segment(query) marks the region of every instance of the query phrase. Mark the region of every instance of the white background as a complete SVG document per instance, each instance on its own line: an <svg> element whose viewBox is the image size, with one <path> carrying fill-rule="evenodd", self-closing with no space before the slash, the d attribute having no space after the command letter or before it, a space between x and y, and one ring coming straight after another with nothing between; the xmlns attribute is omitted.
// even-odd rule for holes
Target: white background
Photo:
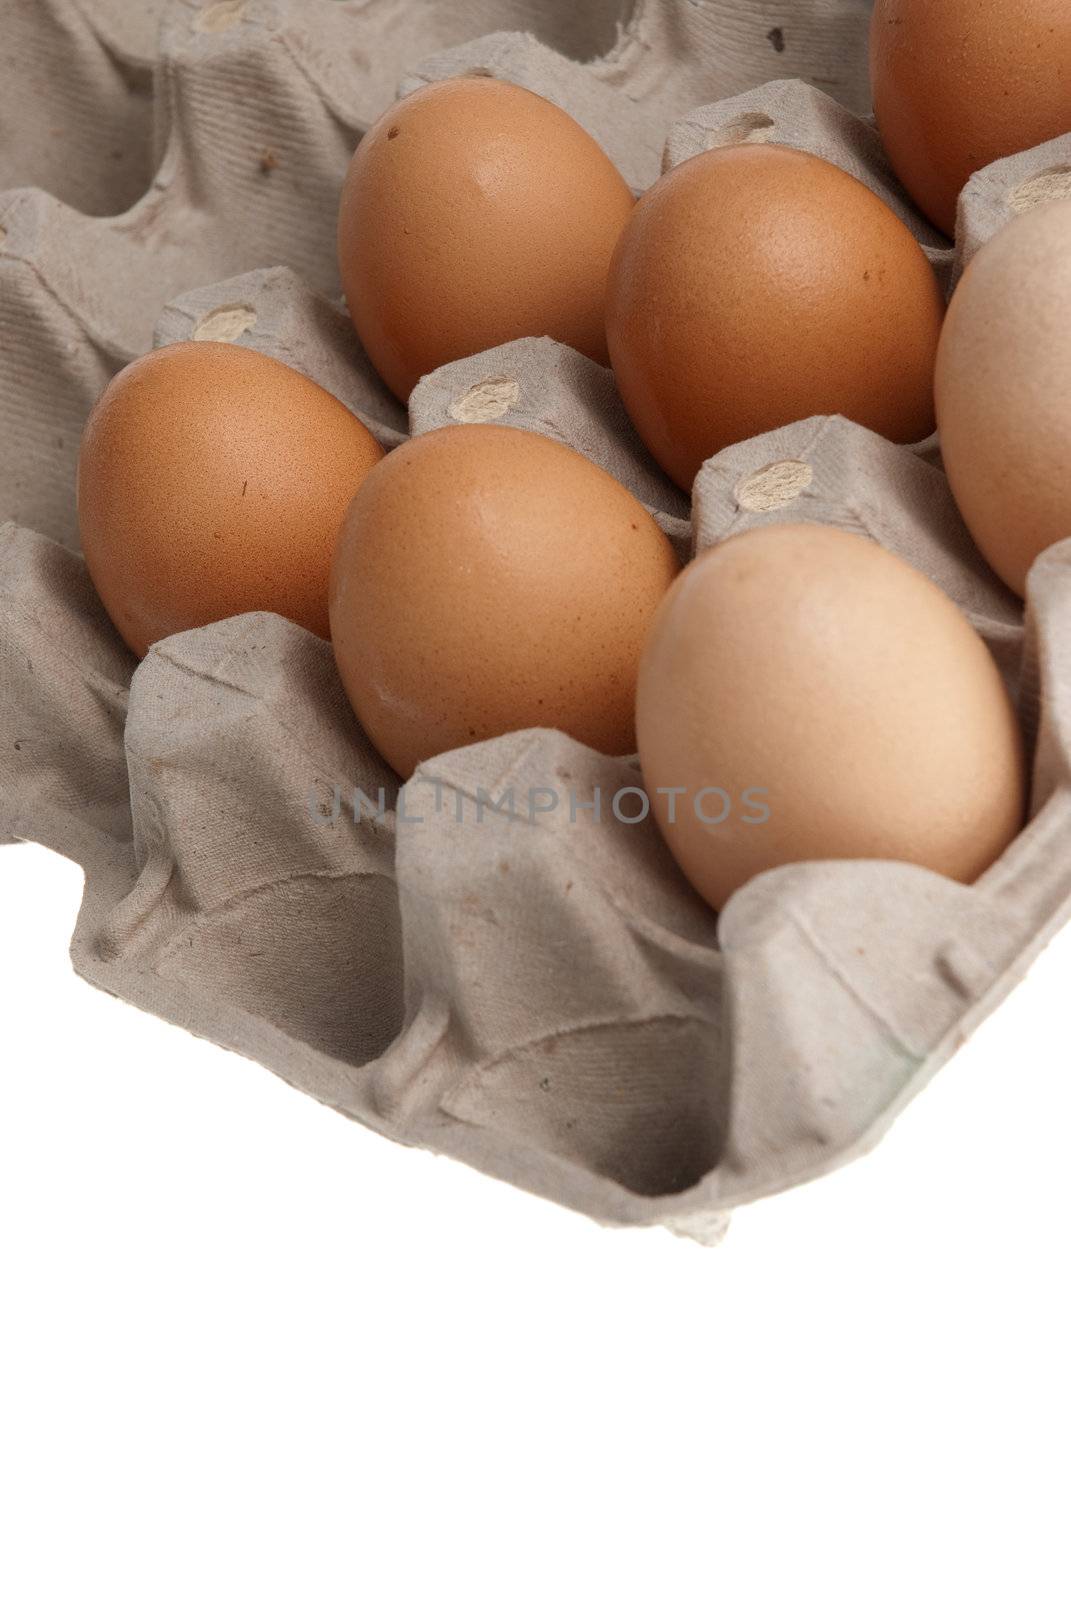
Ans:
<svg viewBox="0 0 1071 1600"><path fill-rule="evenodd" d="M609 1597L865 1600L1065 1600L1071 1589L1067 1539L1069 1392L1068 1268L1071 934L1056 943L1021 990L912 1107L876 1153L831 1179L738 1213L725 1244L712 1252L662 1233L614 1233L443 1160L393 1146L290 1090L268 1073L95 992L71 975L66 950L82 885L77 869L33 846L0 849L0 963L4 1052L0 1083L0 1592L9 1600L334 1600L338 1597L593 1600Z"/></svg>

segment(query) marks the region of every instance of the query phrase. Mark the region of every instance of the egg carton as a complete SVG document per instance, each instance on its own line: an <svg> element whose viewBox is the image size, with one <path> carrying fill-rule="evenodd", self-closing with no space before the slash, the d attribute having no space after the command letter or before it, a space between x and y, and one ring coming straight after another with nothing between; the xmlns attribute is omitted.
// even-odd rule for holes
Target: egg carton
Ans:
<svg viewBox="0 0 1071 1600"><path fill-rule="evenodd" d="M339 298L332 240L339 188L355 138L397 89L462 73L492 73L560 103L598 138L638 192L668 166L716 144L773 140L817 153L859 176L905 219L950 288L969 255L1012 215L1069 187L1071 137L987 169L966 188L954 248L919 217L889 171L865 109L865 5L846 0L759 4L416 3L253 0L129 7L120 0L6 0L3 44L16 61L0 111L3 180L39 184L0 195L0 517L0 837L37 839L85 868L86 890L71 949L76 970L96 985L265 1064L297 1087L391 1138L439 1151L610 1224L662 1225L713 1241L732 1207L816 1176L863 1152L1007 992L1071 911L1071 543L1049 552L1033 571L1026 610L981 562L956 510L933 442L902 449L840 418L814 418L725 450L702 467L690 502L658 469L630 427L608 370L548 339L520 339L425 376L403 410L367 364ZM857 529L927 572L973 620L1016 697L1034 768L1029 827L974 887L891 862L806 863L762 875L716 916L683 881L652 822L617 820L612 801L641 782L635 761L601 756L558 733L532 729L436 757L402 787L361 733L324 642L275 615L249 614L162 641L137 665L106 618L78 554L72 475L82 421L107 378L142 349L186 338L234 340L278 357L331 390L389 447L411 432L491 420L560 438L611 472L650 508L683 557L757 523L808 519Z"/></svg>

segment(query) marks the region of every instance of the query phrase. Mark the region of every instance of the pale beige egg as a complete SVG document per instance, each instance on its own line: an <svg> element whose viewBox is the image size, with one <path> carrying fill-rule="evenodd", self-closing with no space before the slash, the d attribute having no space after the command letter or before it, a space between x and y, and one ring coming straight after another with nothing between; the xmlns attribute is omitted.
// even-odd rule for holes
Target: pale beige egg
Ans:
<svg viewBox="0 0 1071 1600"><path fill-rule="evenodd" d="M1071 203L1062 200L1020 216L993 238L971 262L953 297L938 354L935 392L943 458L956 501L974 538L991 566L1017 594L1024 595L1028 572L1040 553L1071 534Z"/></svg>
<svg viewBox="0 0 1071 1600"><path fill-rule="evenodd" d="M804 524L763 527L732 537L686 567L662 604L650 634L639 674L637 708L639 754L653 809L668 846L693 886L717 909L756 874L782 865L813 860L878 858L913 863L970 884L1002 854L1024 822L1024 753L1014 709L988 649L955 605L919 571L860 535L831 527Z"/></svg>

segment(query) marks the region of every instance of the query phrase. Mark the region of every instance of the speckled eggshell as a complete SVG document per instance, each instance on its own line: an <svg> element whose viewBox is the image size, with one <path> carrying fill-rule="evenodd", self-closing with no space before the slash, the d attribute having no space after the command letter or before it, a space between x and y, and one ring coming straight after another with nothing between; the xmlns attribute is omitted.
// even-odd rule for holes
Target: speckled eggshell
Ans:
<svg viewBox="0 0 1071 1600"><path fill-rule="evenodd" d="M550 336L605 364L604 300L608 265L617 239L634 206L631 190L600 147L573 118L538 94L492 78L462 77L422 87L391 108L360 141L344 184L338 226L339 269L350 313L366 351L386 383L403 401L421 376L448 362L523 336Z"/></svg>
<svg viewBox="0 0 1071 1600"><path fill-rule="evenodd" d="M1071 4L1066 0L877 0L872 19L870 50L872 92L879 131L892 164L905 187L932 222L951 236L955 229L958 196L972 174L991 163L1071 131Z"/></svg>
<svg viewBox="0 0 1071 1600"><path fill-rule="evenodd" d="M607 333L611 362L625 405L638 431L661 465L686 490L704 460L732 444L809 416L838 413L897 442L917 441L933 431L932 371L945 303L933 271L911 232L875 194L842 170L810 154L772 145L716 148L670 169L640 200L613 256L607 298Z"/></svg>
<svg viewBox="0 0 1071 1600"><path fill-rule="evenodd" d="M781 525L748 531L710 550L684 570L663 603L651 631L639 674L637 717L640 759L655 814L670 849L694 887L718 910L742 884L767 869L808 860L878 858L914 863L971 883L1003 852L1023 823L1025 780L1020 732L1007 692L986 646L952 602L916 569L858 534L818 525Z"/></svg>
<svg viewBox="0 0 1071 1600"><path fill-rule="evenodd" d="M943 458L956 501L980 550L1000 577L1022 596L1030 567L1043 550L1071 536L1071 201L1059 201L1019 217L998 234L973 259L955 293L937 357L936 394Z"/></svg>
<svg viewBox="0 0 1071 1600"><path fill-rule="evenodd" d="M97 590L120 634L138 656L166 636L248 611L275 611L326 638L330 564L344 511L362 479L384 452L363 424L327 391L281 362L245 347L209 341L170 344L136 360L119 373L102 393L85 426L78 465L78 512L83 553Z"/></svg>
<svg viewBox="0 0 1071 1600"><path fill-rule="evenodd" d="M613 477L561 443L530 432L486 423L438 429L404 443L367 477L348 511L334 562L331 593L331 631L340 674L357 716L380 753L404 778L434 754L525 727L556 728L604 753L625 754L635 750L634 707L637 666L650 620L679 567L671 545L647 511Z"/></svg>

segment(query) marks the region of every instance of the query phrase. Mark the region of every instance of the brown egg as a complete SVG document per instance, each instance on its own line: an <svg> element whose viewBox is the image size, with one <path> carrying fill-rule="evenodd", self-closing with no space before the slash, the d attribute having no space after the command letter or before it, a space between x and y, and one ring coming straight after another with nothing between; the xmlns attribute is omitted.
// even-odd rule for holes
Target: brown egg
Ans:
<svg viewBox="0 0 1071 1600"><path fill-rule="evenodd" d="M839 413L898 442L918 441L933 429L932 378L944 304L933 270L910 231L878 197L853 177L815 156L772 145L719 148L691 158L667 173L639 202L614 254L607 296L607 336L612 365L627 410L646 444L667 472L687 490L703 461L729 445L808 416Z"/></svg>
<svg viewBox="0 0 1071 1600"><path fill-rule="evenodd" d="M655 815L672 853L697 891L719 910L738 888L760 872L790 863L822 859L890 859L914 863L969 884L988 868L1012 841L1023 822L1025 779L1020 732L1007 692L987 648L956 606L920 572L859 534L807 524L763 527L731 538L688 566L665 598L651 630L639 674L637 721L640 759Z"/></svg>
<svg viewBox="0 0 1071 1600"><path fill-rule="evenodd" d="M1064 200L1023 215L999 232L972 261L954 295L938 354L936 392L943 458L956 501L978 546L995 571L1017 594L1024 595L1029 568L1044 550L1071 534L1071 203Z"/></svg>
<svg viewBox="0 0 1071 1600"><path fill-rule="evenodd" d="M955 231L958 196L972 174L991 163L1071 131L1071 6L1067 0L876 0L871 29L871 79L876 118L889 158L902 183L931 221L950 235Z"/></svg>
<svg viewBox="0 0 1071 1600"><path fill-rule="evenodd" d="M362 344L385 382L404 401L420 377L445 363L520 337L548 335L605 364L604 300L607 270L613 249L634 204L630 189L597 143L564 111L536 94L495 79L462 77L422 87L394 106L364 135L353 158L343 189L338 228L339 266L348 306Z"/></svg>
<svg viewBox="0 0 1071 1600"><path fill-rule="evenodd" d="M334 562L331 591L331 631L340 673L357 716L380 753L404 777L436 753L526 727L554 727L603 752L622 755L634 749L634 703L637 666L650 618L679 568L672 547L647 510L610 475L561 443L530 432L485 423L435 429L400 446L366 479L348 511Z"/></svg>
<svg viewBox="0 0 1071 1600"><path fill-rule="evenodd" d="M78 510L82 547L90 574L116 627L137 655L165 636L248 611L274 611L326 637L330 562L344 512L358 484L384 452L363 424L330 394L294 369L249 348L221 343L189 342L167 345L136 360L120 372L98 399L84 430L78 468Z"/></svg>

